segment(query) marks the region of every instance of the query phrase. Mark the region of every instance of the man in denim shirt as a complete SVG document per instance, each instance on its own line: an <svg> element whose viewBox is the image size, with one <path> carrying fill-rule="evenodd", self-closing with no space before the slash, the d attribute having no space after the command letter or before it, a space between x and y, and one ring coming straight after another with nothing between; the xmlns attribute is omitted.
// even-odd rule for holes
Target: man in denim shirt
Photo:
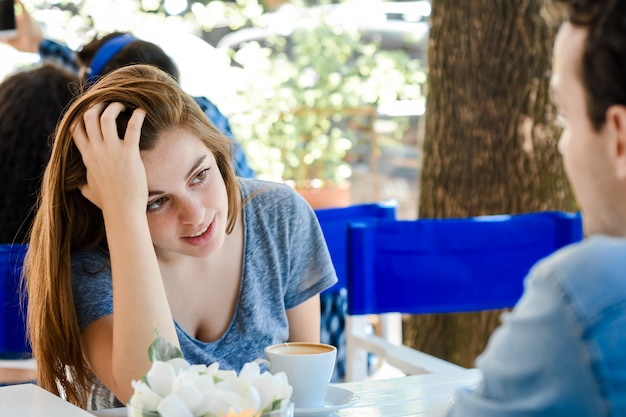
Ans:
<svg viewBox="0 0 626 417"><path fill-rule="evenodd" d="M165 53L161 48L154 44L133 37L123 33L112 33L100 39L96 39L84 46L78 54L66 45L47 39L43 38L38 26L32 19L22 5L23 12L17 16L17 37L6 42L19 51L28 52L38 52L42 60L51 60L83 76L83 71L89 67L100 48L105 49L110 46L109 40L115 42L114 37L126 43L119 43L119 48L101 64L99 74L87 74L95 79L120 66L141 62L158 66L167 71L174 77L178 79L178 69L173 61ZM231 130L228 120L213 103L205 97L193 97L213 125L232 141L233 147L233 166L237 175L243 177L254 178L256 173L248 166L247 159L242 147L236 140ZM133 47L132 51L123 50ZM142 48L150 48L146 52Z"/></svg>
<svg viewBox="0 0 626 417"><path fill-rule="evenodd" d="M530 272L525 283L525 293L514 310L503 317L503 324L493 335L485 351L476 361L483 374L483 379L476 388L459 391L449 416L503 417L512 416L626 416L626 0L561 0L569 14L560 29L555 44L551 87L564 123L559 145L565 168L582 210L584 226L588 237L585 241L569 246L540 262Z"/></svg>

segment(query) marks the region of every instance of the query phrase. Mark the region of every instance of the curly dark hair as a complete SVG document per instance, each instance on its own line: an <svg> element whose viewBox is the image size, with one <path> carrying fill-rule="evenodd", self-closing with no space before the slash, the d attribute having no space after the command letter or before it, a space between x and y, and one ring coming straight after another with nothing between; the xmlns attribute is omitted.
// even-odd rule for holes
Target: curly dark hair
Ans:
<svg viewBox="0 0 626 417"><path fill-rule="evenodd" d="M110 59L103 67L100 76L102 76L118 68L133 64L146 64L153 65L168 73L177 80L179 79L179 71L177 66L173 60L166 54L162 48L155 44L144 40L137 39L125 46ZM113 32L101 38L96 37L86 44L77 52L77 56L81 65L89 67L98 50L110 39L123 35L132 35L127 32Z"/></svg>
<svg viewBox="0 0 626 417"><path fill-rule="evenodd" d="M606 121L606 113L609 107L616 104L626 105L626 1L622 0L553 0L558 4L564 7L567 15L566 19L573 25L586 28L588 32L584 47L580 70L581 81L586 91L587 112L593 126L596 130L600 130Z"/></svg>
<svg viewBox="0 0 626 417"><path fill-rule="evenodd" d="M55 65L48 64L20 71L6 78L0 85L0 179L0 243L26 243L33 216L33 211L44 169L49 159L54 130L65 109L74 97L78 87L78 77L72 73Z"/></svg>

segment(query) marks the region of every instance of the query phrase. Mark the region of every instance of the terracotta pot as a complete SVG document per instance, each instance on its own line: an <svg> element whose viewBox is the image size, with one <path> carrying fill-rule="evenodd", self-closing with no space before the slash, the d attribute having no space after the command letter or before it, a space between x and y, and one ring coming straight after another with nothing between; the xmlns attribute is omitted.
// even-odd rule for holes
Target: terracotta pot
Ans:
<svg viewBox="0 0 626 417"><path fill-rule="evenodd" d="M335 186L318 188L300 187L296 187L296 191L310 204L313 209L318 209L338 207L345 207L350 205L350 183L347 182L341 185Z"/></svg>

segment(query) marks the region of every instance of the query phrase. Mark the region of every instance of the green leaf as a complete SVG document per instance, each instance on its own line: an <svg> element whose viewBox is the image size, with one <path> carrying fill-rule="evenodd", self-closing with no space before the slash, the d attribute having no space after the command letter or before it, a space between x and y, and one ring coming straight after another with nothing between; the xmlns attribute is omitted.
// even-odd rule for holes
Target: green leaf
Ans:
<svg viewBox="0 0 626 417"><path fill-rule="evenodd" d="M167 361L171 359L178 358L184 358L181 350L164 337L155 329L156 338L149 347L148 352L149 357L151 362L160 361Z"/></svg>
<svg viewBox="0 0 626 417"><path fill-rule="evenodd" d="M282 400L281 399L278 399L274 400L269 411L272 411L280 409L281 407Z"/></svg>

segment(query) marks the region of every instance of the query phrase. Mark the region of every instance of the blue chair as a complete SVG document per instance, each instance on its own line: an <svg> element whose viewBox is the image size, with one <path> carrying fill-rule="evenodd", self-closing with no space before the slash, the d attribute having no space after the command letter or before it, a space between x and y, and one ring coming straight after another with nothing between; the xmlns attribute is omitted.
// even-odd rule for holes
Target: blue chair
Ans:
<svg viewBox="0 0 626 417"><path fill-rule="evenodd" d="M348 306L347 329L347 381L360 380L365 377L366 353L373 352L408 374L453 370L459 367L403 345L394 345L363 330L363 315L394 312L412 314L464 312L514 307L523 292L523 281L532 266L539 260L568 244L582 240L583 234L581 214L550 211L515 215L500 215L450 219L386 220L365 223L351 222L348 231L348 269L347 284Z"/></svg>
<svg viewBox="0 0 626 417"><path fill-rule="evenodd" d="M17 383L34 382L36 375L36 364L32 357L31 348L26 336L26 300L21 298L20 282L23 260L27 249L27 245L17 244L2 244L0 248L0 374L0 386Z"/></svg>
<svg viewBox="0 0 626 417"><path fill-rule="evenodd" d="M376 220L392 220L396 218L397 201L393 200L382 202L353 205L346 207L322 209L314 210L320 224L323 233L338 277L338 282L332 287L326 290L326 292L335 292L346 287L347 267L347 230L349 223L359 222L366 223Z"/></svg>
<svg viewBox="0 0 626 417"><path fill-rule="evenodd" d="M348 207L321 209L315 211L327 244L338 278L338 283L323 292L320 297L321 301L321 341L338 347L337 357L333 381L341 381L345 375L345 322L347 298L346 292L347 260L347 229L350 222L356 221L365 223L381 219L395 219L397 203L394 199L386 202L353 205Z"/></svg>
<svg viewBox="0 0 626 417"><path fill-rule="evenodd" d="M26 337L25 312L25 306L20 299L20 283L23 260L27 249L27 245L17 244L5 244L0 246L0 280L1 284L0 297L0 320L2 324L0 331L0 359L23 359L31 356L31 349Z"/></svg>

